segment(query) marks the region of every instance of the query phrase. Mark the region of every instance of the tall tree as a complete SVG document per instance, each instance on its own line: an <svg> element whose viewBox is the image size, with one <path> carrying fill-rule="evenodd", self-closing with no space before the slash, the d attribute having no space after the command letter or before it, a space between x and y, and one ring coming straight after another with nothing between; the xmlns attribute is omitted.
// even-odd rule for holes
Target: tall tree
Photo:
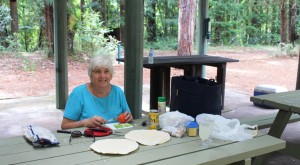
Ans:
<svg viewBox="0 0 300 165"><path fill-rule="evenodd" d="M193 53L194 43L195 20L196 1L197 0L179 0L179 15L178 19L179 23L178 38L178 44L177 55L179 56L186 55L190 55Z"/></svg>
<svg viewBox="0 0 300 165"><path fill-rule="evenodd" d="M100 18L103 22L103 25L106 25L107 20L106 9L106 0L94 0L92 1L93 3L92 7L93 11L94 11L98 13L99 13L100 17Z"/></svg>
<svg viewBox="0 0 300 165"><path fill-rule="evenodd" d="M156 1L154 0L148 0L147 3L147 9L145 14L146 16L147 21L147 25L148 25L146 29L147 29L148 36L147 40L150 42L154 42L156 39Z"/></svg>
<svg viewBox="0 0 300 165"><path fill-rule="evenodd" d="M85 0L80 0L80 4L81 18L81 23L83 21L83 17L85 10Z"/></svg>
<svg viewBox="0 0 300 165"><path fill-rule="evenodd" d="M53 54L54 52L54 44L53 40L54 38L53 34L54 34L53 11L53 5L44 0L44 12L46 25L45 30L46 37L47 41L47 45L49 52L49 54Z"/></svg>
<svg viewBox="0 0 300 165"><path fill-rule="evenodd" d="M124 21L121 21L120 22L120 35L119 33L121 44L122 42L125 47L125 36L124 38L125 30ZM120 0L120 16L121 20L123 19L121 18L125 18L125 0Z"/></svg>
<svg viewBox="0 0 300 165"><path fill-rule="evenodd" d="M286 43L287 41L287 28L286 24L287 20L286 7L286 0L282 0L279 2L281 2L280 6L281 16L281 43Z"/></svg>
<svg viewBox="0 0 300 165"><path fill-rule="evenodd" d="M19 29L18 14L17 4L17 0L11 0L9 1L10 5L10 12L12 20L11 23L11 32L13 33L17 33Z"/></svg>
<svg viewBox="0 0 300 165"><path fill-rule="evenodd" d="M107 11L106 4L106 0L100 0L100 13L101 19L104 23L104 26L106 24L107 20Z"/></svg>
<svg viewBox="0 0 300 165"><path fill-rule="evenodd" d="M294 45L296 40L299 38L299 37L296 30L297 13L297 5L296 0L290 0L289 7L289 38L290 42Z"/></svg>
<svg viewBox="0 0 300 165"><path fill-rule="evenodd" d="M67 18L68 24L67 33L68 51L69 52L73 54L74 52L74 39L77 28L77 25L80 19L81 19L78 15L78 18L76 14L76 9L77 7L73 1L67 1L69 5L68 6Z"/></svg>

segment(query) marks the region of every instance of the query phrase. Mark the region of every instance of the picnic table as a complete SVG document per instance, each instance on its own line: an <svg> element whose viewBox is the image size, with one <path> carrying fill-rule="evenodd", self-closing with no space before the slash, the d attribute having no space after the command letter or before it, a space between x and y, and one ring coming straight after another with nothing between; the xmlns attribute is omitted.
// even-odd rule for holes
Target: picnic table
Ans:
<svg viewBox="0 0 300 165"><path fill-rule="evenodd" d="M35 148L21 136L10 138L4 138L0 139L0 156L1 164L39 164L120 164L124 165L141 164L197 164L203 164L207 165L220 164L228 164L232 163L239 164L251 164L251 157L253 157L282 149L285 147L285 141L268 135L259 135L252 139L240 142L225 141L214 139L210 145L206 146L201 146L199 137L192 137L184 136L181 138L176 138L172 137L170 141L159 145L149 146L139 145L139 148L135 151L126 155L107 155L96 153L88 147L93 143L91 138L83 137L73 138L71 143L69 143L70 134L62 134L54 132L55 135L61 144L57 147L39 148ZM96 140L112 138L124 138L123 135L131 130L142 129L148 129L140 124L145 119L138 119L132 123L134 127L126 129L119 129L120 133L110 135L103 137L97 137ZM86 128L81 128L77 129L71 129L83 131Z"/></svg>
<svg viewBox="0 0 300 165"><path fill-rule="evenodd" d="M225 87L226 73L226 64L229 62L238 62L238 60L234 59L216 56L201 55L190 55L186 56L155 56L153 65L148 63L148 57L143 57L143 67L150 69L150 109L157 109L157 98L160 96L165 96L167 100L168 105L170 101L170 68L184 69L184 76L201 76L202 72L202 67L203 65L215 67L217 68L216 74L216 82L221 84L221 95L222 99L221 105L224 110ZM117 61L125 62L125 58L118 58Z"/></svg>
<svg viewBox="0 0 300 165"><path fill-rule="evenodd" d="M269 131L268 134L274 137L280 138L286 126L290 120L293 113L294 114L300 114L300 90L294 90L296 91L291 91L278 93L274 93L270 94L254 96L250 97L250 101L262 105L273 107L277 109L279 109L276 116L274 121L271 126ZM283 150L281 152L288 154L299 159L300 159L299 152L300 146L289 142L287 142L287 147Z"/></svg>

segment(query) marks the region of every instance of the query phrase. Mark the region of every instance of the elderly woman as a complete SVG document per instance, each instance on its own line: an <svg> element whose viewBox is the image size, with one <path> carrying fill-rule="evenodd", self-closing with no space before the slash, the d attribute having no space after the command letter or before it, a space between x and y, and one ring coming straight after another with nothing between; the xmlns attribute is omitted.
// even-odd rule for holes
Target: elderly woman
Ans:
<svg viewBox="0 0 300 165"><path fill-rule="evenodd" d="M112 60L106 56L96 56L90 60L88 70L88 74L90 78L90 82L79 86L74 89L69 96L65 109L64 113L64 117L61 125L62 129L66 129L80 127L97 127L107 122L108 120L117 118L120 114L124 113L126 117L126 121L129 122L133 120L131 113L124 94L121 88L117 86L110 84L113 76L113 69Z"/></svg>

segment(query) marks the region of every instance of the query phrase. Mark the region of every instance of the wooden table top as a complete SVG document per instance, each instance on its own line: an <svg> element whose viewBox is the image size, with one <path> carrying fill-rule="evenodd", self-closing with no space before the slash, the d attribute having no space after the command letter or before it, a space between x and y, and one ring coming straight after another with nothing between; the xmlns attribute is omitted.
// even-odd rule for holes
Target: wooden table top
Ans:
<svg viewBox="0 0 300 165"><path fill-rule="evenodd" d="M274 107L279 109L288 111L292 110L293 112L300 113L300 90L294 90L296 91L292 91L277 93L267 94L263 95L253 96L250 98L250 101L260 104Z"/></svg>
<svg viewBox="0 0 300 165"><path fill-rule="evenodd" d="M168 64L168 65L172 64L173 65L177 65L196 64L212 64L221 63L234 62L238 62L239 60L224 57L216 56L202 55L204 56L196 55L190 55L188 56L154 56L154 63L152 64L148 64L148 57L143 57L143 63L144 67L151 66L164 65ZM120 58L116 60L119 61L124 62L125 60L125 58Z"/></svg>
<svg viewBox="0 0 300 165"><path fill-rule="evenodd" d="M82 137L80 138L73 138L71 145L69 142L69 134L65 134L53 132L61 144L57 147L39 148L35 148L22 137L4 138L0 139L0 156L1 164L74 164L129 164L183 164L226 164L274 151L279 150L285 147L285 141L266 135L261 135L247 141L239 142L226 141L214 139L212 143L207 147L200 145L199 137L191 137L185 136L181 138L176 138L172 137L171 140L163 144L152 146L139 145L139 148L135 151L127 155L107 155L95 153L94 151L90 150L89 146L93 143L91 138ZM148 129L141 126L141 118L133 123L134 127L129 129L125 129L121 130L123 135L131 130L140 129ZM96 140L111 138L124 138L124 136L112 135L104 137L97 137ZM84 128L79 129L83 132Z"/></svg>

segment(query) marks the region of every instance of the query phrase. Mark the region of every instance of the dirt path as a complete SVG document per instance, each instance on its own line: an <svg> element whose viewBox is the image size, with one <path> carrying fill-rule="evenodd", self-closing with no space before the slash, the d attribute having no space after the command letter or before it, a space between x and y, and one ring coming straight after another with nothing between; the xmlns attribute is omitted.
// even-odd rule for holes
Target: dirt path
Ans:
<svg viewBox="0 0 300 165"><path fill-rule="evenodd" d="M259 84L269 84L278 85L286 87L290 90L294 90L295 88L298 62L298 57L275 57L270 55L270 51L266 50L259 50L243 48L231 50L216 50L207 52L210 55L216 55L231 58L238 59L239 62L227 64L226 88L252 95L254 87ZM11 98L34 96L55 95L55 64L53 59L46 59L39 53L27 54L27 58L31 59L31 63L26 65L35 68L35 71L23 71L26 66L23 60L10 55L4 55L0 56L0 78L0 99ZM68 59L68 80L69 92L76 86L90 81L87 75L87 63ZM124 65L116 62L114 67L115 71L114 77L112 83L120 86L124 86ZM206 67L206 78L215 78L216 72L215 68L210 67ZM149 84L149 70L144 68L143 75L144 84ZM176 51L156 51L156 55L176 54ZM183 72L179 70L172 70L172 75L179 75Z"/></svg>

